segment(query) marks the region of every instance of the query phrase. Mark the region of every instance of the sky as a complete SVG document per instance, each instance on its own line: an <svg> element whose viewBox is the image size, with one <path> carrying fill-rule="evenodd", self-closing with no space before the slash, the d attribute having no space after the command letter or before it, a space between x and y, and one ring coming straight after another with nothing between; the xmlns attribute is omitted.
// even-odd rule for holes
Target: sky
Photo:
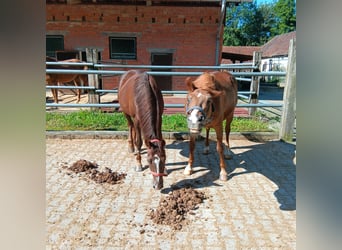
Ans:
<svg viewBox="0 0 342 250"><path fill-rule="evenodd" d="M276 0L256 0L257 4L260 5L258 4L271 3L275 1Z"/></svg>

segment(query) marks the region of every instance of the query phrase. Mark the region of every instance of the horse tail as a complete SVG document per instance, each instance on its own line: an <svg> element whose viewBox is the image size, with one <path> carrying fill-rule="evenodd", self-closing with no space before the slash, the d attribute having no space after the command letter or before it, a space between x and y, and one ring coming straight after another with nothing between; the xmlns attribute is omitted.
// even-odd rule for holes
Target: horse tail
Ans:
<svg viewBox="0 0 342 250"><path fill-rule="evenodd" d="M163 98L161 92L158 87L153 77L145 73L147 76L150 87L154 95L155 99L155 103L157 114L157 136L160 137L161 137L162 133L161 131L162 117L161 117L163 112L164 106Z"/></svg>

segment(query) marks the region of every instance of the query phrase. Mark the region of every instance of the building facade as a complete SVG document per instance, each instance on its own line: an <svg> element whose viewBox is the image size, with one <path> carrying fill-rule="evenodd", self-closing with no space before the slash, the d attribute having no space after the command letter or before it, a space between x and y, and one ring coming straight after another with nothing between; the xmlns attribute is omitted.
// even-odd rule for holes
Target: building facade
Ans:
<svg viewBox="0 0 342 250"><path fill-rule="evenodd" d="M120 1L75 1L51 0L46 2L46 55L56 57L60 60L76 57L86 61L85 49L97 49L99 62L132 65L220 65L221 59L224 19L225 13L222 9L222 4L226 5L226 1L161 1L124 0ZM184 90L184 77L178 76L162 76L156 80L163 90ZM113 89L118 87L118 76L102 76L101 81L102 89Z"/></svg>

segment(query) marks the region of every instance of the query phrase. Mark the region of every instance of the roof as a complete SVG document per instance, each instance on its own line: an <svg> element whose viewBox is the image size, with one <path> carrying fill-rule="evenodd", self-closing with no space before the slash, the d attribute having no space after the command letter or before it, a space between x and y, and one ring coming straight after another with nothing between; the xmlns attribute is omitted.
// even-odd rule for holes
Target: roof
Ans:
<svg viewBox="0 0 342 250"><path fill-rule="evenodd" d="M223 46L222 49L222 63L231 63L230 61L234 62L236 60L241 62L244 61L249 61L253 59L253 52L255 51L259 51L261 47L262 46ZM225 59L230 59L228 60Z"/></svg>
<svg viewBox="0 0 342 250"><path fill-rule="evenodd" d="M296 31L292 31L294 32L291 32L275 36L271 40L261 47L262 56L263 58L267 58L281 56L286 56L288 55L288 51L289 45L290 40L296 37Z"/></svg>

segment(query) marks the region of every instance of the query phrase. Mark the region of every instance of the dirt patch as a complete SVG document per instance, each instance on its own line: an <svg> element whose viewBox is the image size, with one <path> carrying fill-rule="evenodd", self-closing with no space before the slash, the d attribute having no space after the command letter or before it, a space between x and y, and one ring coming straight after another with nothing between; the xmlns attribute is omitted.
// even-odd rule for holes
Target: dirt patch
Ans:
<svg viewBox="0 0 342 250"><path fill-rule="evenodd" d="M203 200L207 198L204 193L193 189L189 187L174 190L167 196L161 199L158 207L156 210L152 210L149 215L153 222L159 224L167 225L171 226L174 230L180 230L182 227L186 218L186 214L191 212L191 210L197 209L199 204L203 202Z"/></svg>
<svg viewBox="0 0 342 250"><path fill-rule="evenodd" d="M110 168L104 167L104 171L100 171L96 168L98 168L98 164L82 159L75 162L69 167L66 165L63 166L64 168L77 174L79 173L83 173L87 176L86 177L100 184L101 183L115 184L120 183L125 178L127 174L125 173L119 173L114 171L114 173Z"/></svg>

